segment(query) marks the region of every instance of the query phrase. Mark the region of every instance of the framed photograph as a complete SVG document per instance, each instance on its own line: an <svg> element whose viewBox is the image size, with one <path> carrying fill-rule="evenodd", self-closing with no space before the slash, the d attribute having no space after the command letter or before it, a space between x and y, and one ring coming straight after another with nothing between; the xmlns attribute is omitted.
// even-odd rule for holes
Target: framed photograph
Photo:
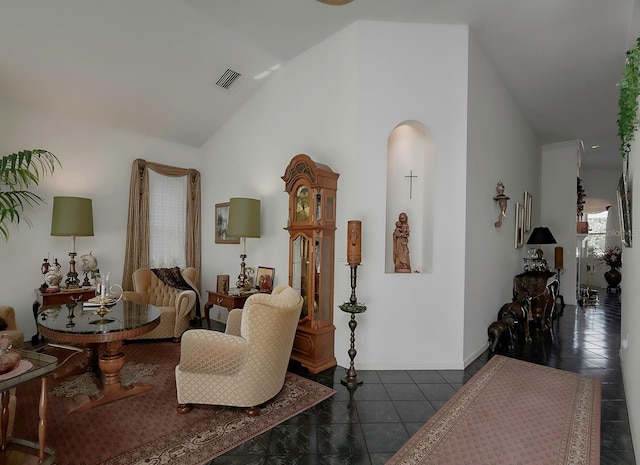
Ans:
<svg viewBox="0 0 640 465"><path fill-rule="evenodd" d="M628 187L626 176L623 174L620 178L616 192L620 229L620 235L622 244L627 247L632 247L632 238L631 193Z"/></svg>
<svg viewBox="0 0 640 465"><path fill-rule="evenodd" d="M514 248L522 248L524 244L524 239L525 235L524 228L524 207L519 201L515 205L515 221L514 244Z"/></svg>
<svg viewBox="0 0 640 465"><path fill-rule="evenodd" d="M532 195L528 191L524 191L524 201L523 205L524 209L524 233L531 231L532 227Z"/></svg>
<svg viewBox="0 0 640 465"><path fill-rule="evenodd" d="M238 244L240 243L240 237L231 237L227 235L227 231L229 216L229 208L230 204L228 201L224 203L215 204L215 243Z"/></svg>
<svg viewBox="0 0 640 465"><path fill-rule="evenodd" d="M265 267L259 266L257 271L255 284L260 290L260 292L270 293L273 289L273 283L275 272L275 268Z"/></svg>
<svg viewBox="0 0 640 465"><path fill-rule="evenodd" d="M230 279L229 275L217 275L217 283L216 292L220 293L227 294L229 290L229 285Z"/></svg>

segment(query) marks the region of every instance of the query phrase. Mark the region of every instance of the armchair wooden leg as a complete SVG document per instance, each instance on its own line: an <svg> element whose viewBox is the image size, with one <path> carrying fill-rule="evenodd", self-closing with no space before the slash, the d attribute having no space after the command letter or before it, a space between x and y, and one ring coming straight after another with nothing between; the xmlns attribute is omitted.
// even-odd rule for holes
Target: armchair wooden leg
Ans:
<svg viewBox="0 0 640 465"><path fill-rule="evenodd" d="M178 404L177 408L177 412L180 414L185 414L189 412L192 408L192 405L190 404Z"/></svg>
<svg viewBox="0 0 640 465"><path fill-rule="evenodd" d="M258 416L259 416L261 411L261 407L259 406L254 406L246 409L248 415L253 417Z"/></svg>

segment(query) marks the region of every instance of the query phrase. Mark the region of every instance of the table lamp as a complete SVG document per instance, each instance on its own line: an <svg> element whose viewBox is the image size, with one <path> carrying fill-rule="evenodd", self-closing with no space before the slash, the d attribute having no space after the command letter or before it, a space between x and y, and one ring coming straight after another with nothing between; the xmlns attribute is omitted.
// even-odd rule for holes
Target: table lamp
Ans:
<svg viewBox="0 0 640 465"><path fill-rule="evenodd" d="M92 199L73 197L54 197L51 230L51 236L70 236L72 239L72 248L69 254L70 258L70 269L65 281L67 288L78 288L80 280L75 269L75 236L94 236L93 226Z"/></svg>
<svg viewBox="0 0 640 465"><path fill-rule="evenodd" d="M244 289L248 288L250 284L246 272L246 266L245 262L246 256L246 237L260 238L260 200L245 198L231 198L230 201L227 231L228 236L236 237L240 237L242 241L241 271L236 284L239 289Z"/></svg>
<svg viewBox="0 0 640 465"><path fill-rule="evenodd" d="M543 226L534 228L527 242L527 245L537 245L538 247L536 251L538 259L542 259L543 253L539 246L546 244L556 244L557 242L548 227L541 227Z"/></svg>

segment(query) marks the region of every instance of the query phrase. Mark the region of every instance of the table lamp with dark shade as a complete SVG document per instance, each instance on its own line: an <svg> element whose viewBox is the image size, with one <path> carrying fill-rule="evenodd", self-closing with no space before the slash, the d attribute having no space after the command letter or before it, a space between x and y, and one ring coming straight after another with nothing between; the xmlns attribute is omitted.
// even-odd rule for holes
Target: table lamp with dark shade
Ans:
<svg viewBox="0 0 640 465"><path fill-rule="evenodd" d="M241 267L241 271L236 284L238 288L243 289L248 288L250 284L246 272L246 266L245 262L246 256L246 237L259 238L261 233L260 226L260 200L245 198L231 198L230 200L228 224L227 229L227 235L233 237L240 237L242 241Z"/></svg>
<svg viewBox="0 0 640 465"><path fill-rule="evenodd" d="M51 230L51 236L70 236L72 239L72 249L69 254L70 258L70 269L65 281L67 288L78 288L80 280L75 269L75 236L94 236L93 226L92 199L73 197L54 197Z"/></svg>
<svg viewBox="0 0 640 465"><path fill-rule="evenodd" d="M554 237L549 228L543 226L534 228L527 242L527 245L538 245L537 253L539 259L542 259L542 251L540 248L541 245L546 244L556 244L557 242Z"/></svg>
<svg viewBox="0 0 640 465"><path fill-rule="evenodd" d="M539 245L544 244L553 244L557 243L554 237L549 228L543 226L534 228L527 242L528 245L537 244Z"/></svg>

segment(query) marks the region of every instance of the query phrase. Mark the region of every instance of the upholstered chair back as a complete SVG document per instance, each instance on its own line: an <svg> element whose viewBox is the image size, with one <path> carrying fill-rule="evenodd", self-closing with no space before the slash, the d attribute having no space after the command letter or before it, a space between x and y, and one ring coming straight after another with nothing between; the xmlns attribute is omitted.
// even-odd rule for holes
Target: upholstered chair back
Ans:
<svg viewBox="0 0 640 465"><path fill-rule="evenodd" d="M246 340L248 351L248 360L256 371L262 371L266 378L279 382L284 379L302 306L302 298L292 287L282 285L277 287L271 294L253 294L245 303L242 313L240 336Z"/></svg>
<svg viewBox="0 0 640 465"><path fill-rule="evenodd" d="M135 271L132 276L134 291L126 291L122 294L124 299L140 303L147 303L153 305L159 309L161 313L159 325L152 331L137 337L134 339L158 339L171 338L178 343L184 332L188 329L190 320L195 316L199 301L197 288L195 284L197 280L197 270L191 267L179 270L185 281L193 289L179 289L166 284L150 269L142 268Z"/></svg>
<svg viewBox="0 0 640 465"><path fill-rule="evenodd" d="M133 279L134 291L142 295L144 301L158 307L168 307L176 305L176 299L182 290L167 285L161 281L151 269L143 268L135 271L132 276ZM195 283L197 272L196 268L190 268L181 269L181 274L192 287L196 288Z"/></svg>
<svg viewBox="0 0 640 465"><path fill-rule="evenodd" d="M15 313L14 307L8 306L0 305L0 316L6 323L8 327L4 330L0 331L0 335L5 334L12 339L12 346L17 349L23 348L24 340L24 335L22 331L17 328Z"/></svg>

